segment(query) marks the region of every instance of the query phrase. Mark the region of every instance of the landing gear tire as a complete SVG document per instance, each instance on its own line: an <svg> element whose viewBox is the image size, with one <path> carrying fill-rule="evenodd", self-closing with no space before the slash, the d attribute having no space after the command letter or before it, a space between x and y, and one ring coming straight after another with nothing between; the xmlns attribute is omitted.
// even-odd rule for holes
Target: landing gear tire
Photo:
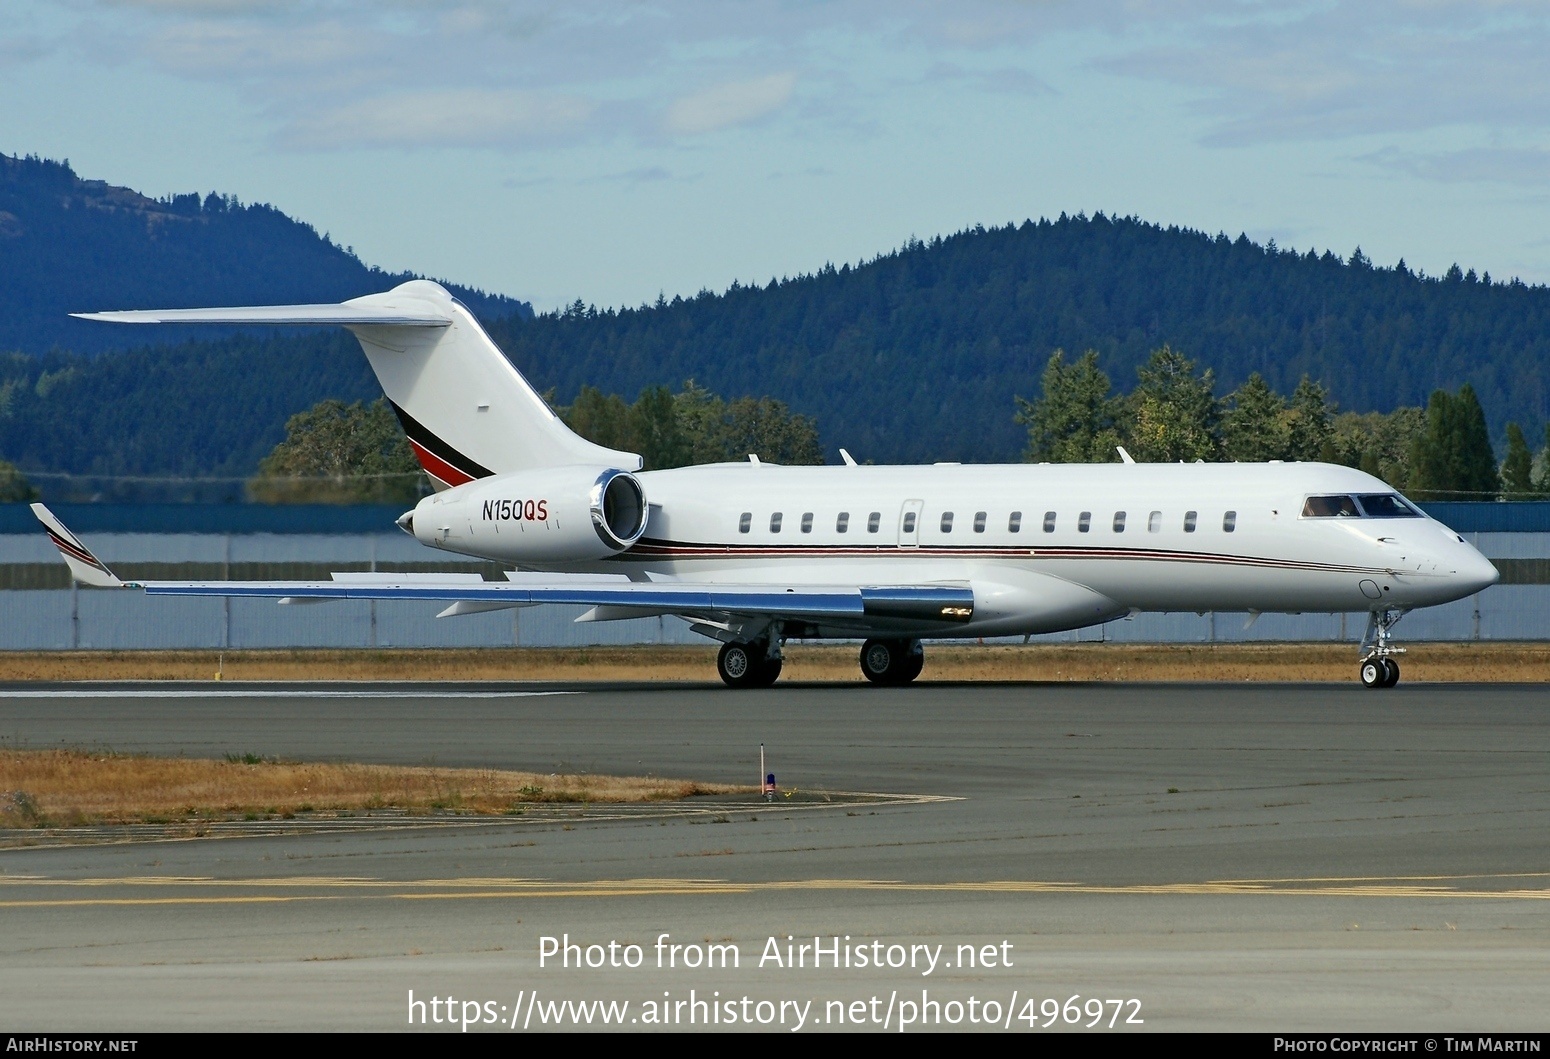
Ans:
<svg viewBox="0 0 1550 1059"><path fill-rule="evenodd" d="M909 683L919 675L923 667L923 654L917 641L907 641L872 639L863 644L860 654L860 666L865 677L873 683L888 686L895 686Z"/></svg>
<svg viewBox="0 0 1550 1059"><path fill-rule="evenodd" d="M1362 662L1360 669L1360 679L1365 687L1376 689L1390 688L1396 685L1400 675L1398 663L1389 658L1370 658Z"/></svg>
<svg viewBox="0 0 1550 1059"><path fill-rule="evenodd" d="M722 680L731 688L768 687L774 684L782 670L782 658L768 658L768 647L763 643L746 643L731 642L723 644L718 655L717 668Z"/></svg>
<svg viewBox="0 0 1550 1059"><path fill-rule="evenodd" d="M759 667L756 678L750 686L761 687L770 687L777 681L783 667L783 660L779 658L770 659L766 658Z"/></svg>
<svg viewBox="0 0 1550 1059"><path fill-rule="evenodd" d="M1384 683L1389 677L1389 667L1383 664L1383 659L1369 659L1361 664L1361 681L1362 687L1388 687Z"/></svg>

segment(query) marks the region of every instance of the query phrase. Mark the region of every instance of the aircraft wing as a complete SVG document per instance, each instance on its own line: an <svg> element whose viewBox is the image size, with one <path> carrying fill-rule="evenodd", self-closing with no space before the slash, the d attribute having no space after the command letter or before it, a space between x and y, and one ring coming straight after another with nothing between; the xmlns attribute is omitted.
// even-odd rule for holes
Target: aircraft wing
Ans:
<svg viewBox="0 0 1550 1059"><path fill-rule="evenodd" d="M483 581L466 574L340 574L332 581L127 581L119 579L42 504L31 505L80 583L101 587L138 588L150 595L274 598L294 602L359 599L447 601L454 605L443 613L469 613L487 609L542 604L582 604L600 609L627 608L630 613L665 613L695 615L730 615L817 620L895 618L962 623L973 618L974 590L967 582L944 582L912 585L720 583L672 581L636 582L619 575L512 574L505 582Z"/></svg>

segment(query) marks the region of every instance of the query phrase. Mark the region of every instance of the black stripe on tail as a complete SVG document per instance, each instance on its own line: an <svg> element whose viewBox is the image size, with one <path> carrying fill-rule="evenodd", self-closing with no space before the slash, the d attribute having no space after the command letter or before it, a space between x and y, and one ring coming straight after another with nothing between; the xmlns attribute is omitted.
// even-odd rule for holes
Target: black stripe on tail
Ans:
<svg viewBox="0 0 1550 1059"><path fill-rule="evenodd" d="M445 470L449 468L461 475L463 481L493 476L493 472L464 455L427 429L390 399L389 404L398 418L406 435L417 450L417 455L428 472L446 481ZM429 462L424 458L427 454L435 459ZM444 467L433 466L434 462L442 463ZM453 486L462 481L450 481Z"/></svg>

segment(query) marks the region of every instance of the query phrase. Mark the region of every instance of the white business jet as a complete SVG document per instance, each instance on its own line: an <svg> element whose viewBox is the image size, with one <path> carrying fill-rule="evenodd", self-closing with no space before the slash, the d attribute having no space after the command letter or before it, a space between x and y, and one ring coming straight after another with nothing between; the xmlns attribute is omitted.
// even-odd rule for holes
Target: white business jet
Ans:
<svg viewBox="0 0 1550 1059"><path fill-rule="evenodd" d="M859 466L782 467L757 460L643 472L640 456L595 445L570 431L493 343L469 311L434 282L417 281L342 304L79 314L87 319L132 323L341 325L355 333L435 490L397 523L426 546L517 566L499 583L464 575L338 574L328 582L122 582L41 504L33 506L80 583L166 595L275 597L283 600L396 599L448 601L442 616L551 603L589 605L579 622L678 614L720 644L718 674L733 687L768 686L778 678L787 639L864 639L859 662L867 679L882 684L906 684L922 672L922 640L1053 633L1150 611L1367 612L1370 620L1360 650L1360 679L1369 687L1391 687L1400 675L1390 629L1408 610L1462 599L1498 581L1498 571L1470 545L1373 476L1342 466L1308 463L1035 465Z"/></svg>

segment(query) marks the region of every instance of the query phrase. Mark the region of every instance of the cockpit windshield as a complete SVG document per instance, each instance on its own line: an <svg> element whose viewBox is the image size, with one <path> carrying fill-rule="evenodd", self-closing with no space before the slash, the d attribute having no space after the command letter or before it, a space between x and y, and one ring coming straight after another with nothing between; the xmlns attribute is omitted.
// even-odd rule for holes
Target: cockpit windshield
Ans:
<svg viewBox="0 0 1550 1059"><path fill-rule="evenodd" d="M1373 494L1369 495L1359 495L1357 499L1366 517L1380 518L1423 517L1422 513L1397 494Z"/></svg>
<svg viewBox="0 0 1550 1059"><path fill-rule="evenodd" d="M1353 496L1346 495L1332 495L1330 496L1312 496L1307 498L1302 513L1303 517L1362 517Z"/></svg>
<svg viewBox="0 0 1550 1059"><path fill-rule="evenodd" d="M1402 518L1423 517L1421 512L1398 494L1364 494L1359 496L1343 495L1310 496L1306 500L1301 515L1306 518Z"/></svg>

